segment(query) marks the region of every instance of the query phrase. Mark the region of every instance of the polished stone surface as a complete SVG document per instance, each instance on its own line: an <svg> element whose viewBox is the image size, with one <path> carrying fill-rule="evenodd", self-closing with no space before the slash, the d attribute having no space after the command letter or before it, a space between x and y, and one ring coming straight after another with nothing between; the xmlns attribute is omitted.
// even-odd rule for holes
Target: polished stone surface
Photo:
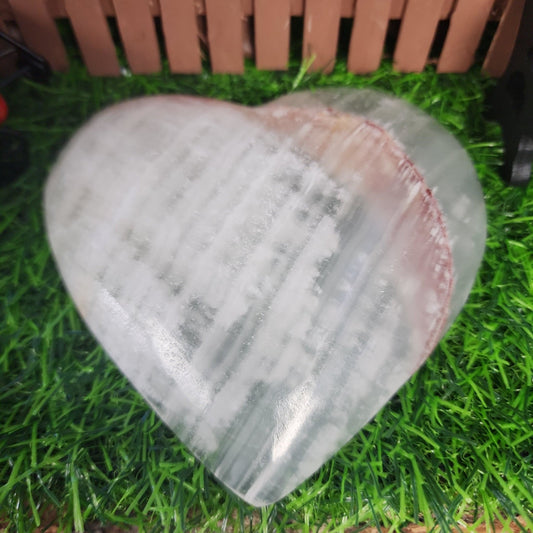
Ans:
<svg viewBox="0 0 533 533"><path fill-rule="evenodd" d="M357 115L330 110L308 110L279 106L250 109L226 103L181 96L158 96L130 101L100 112L72 138L54 167L45 188L45 212L48 235L59 270L84 320L114 361L164 421L221 482L251 504L262 505L279 500L313 473L370 419L427 358L445 330L453 291L453 258L443 212L420 173L397 142L382 127Z"/></svg>
<svg viewBox="0 0 533 533"><path fill-rule="evenodd" d="M452 323L467 300L483 256L486 236L486 215L483 194L475 169L466 152L455 138L431 116L402 99L370 89L355 90L346 87L297 92L286 95L271 104L311 109L329 108L367 118L384 128L395 140L419 171L441 208L445 220L452 251L454 267L454 286L447 325Z"/></svg>

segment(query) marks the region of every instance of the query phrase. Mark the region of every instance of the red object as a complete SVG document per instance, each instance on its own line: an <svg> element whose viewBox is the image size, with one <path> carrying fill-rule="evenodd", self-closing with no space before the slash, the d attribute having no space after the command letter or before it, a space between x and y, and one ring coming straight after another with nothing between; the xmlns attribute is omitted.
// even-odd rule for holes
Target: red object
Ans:
<svg viewBox="0 0 533 533"><path fill-rule="evenodd" d="M4 98L0 95L0 124L4 122L7 118L8 114L8 107L6 102Z"/></svg>

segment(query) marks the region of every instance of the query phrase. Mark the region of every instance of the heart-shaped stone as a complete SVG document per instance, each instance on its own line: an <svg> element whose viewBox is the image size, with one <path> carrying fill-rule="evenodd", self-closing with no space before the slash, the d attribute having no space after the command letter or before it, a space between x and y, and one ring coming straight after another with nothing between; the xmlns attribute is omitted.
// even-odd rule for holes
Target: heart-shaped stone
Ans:
<svg viewBox="0 0 533 533"><path fill-rule="evenodd" d="M46 225L55 260L81 315L110 356L160 416L223 483L249 503L263 505L280 499L316 470L382 407L428 356L445 329L452 295L453 259L442 211L417 169L390 135L381 127L361 117L329 110L309 110L278 106L253 109L190 97L164 96L129 101L101 112L77 133L59 157L45 188Z"/></svg>

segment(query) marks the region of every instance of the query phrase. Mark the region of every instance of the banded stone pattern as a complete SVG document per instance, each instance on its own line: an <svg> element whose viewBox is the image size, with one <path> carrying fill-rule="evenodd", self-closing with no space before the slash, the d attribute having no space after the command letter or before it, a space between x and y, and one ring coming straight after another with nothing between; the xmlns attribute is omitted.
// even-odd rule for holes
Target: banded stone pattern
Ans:
<svg viewBox="0 0 533 533"><path fill-rule="evenodd" d="M447 325L451 325L461 310L469 295L484 254L487 227L484 195L474 167L467 153L456 138L428 114L400 98L371 89L353 89L346 86L291 93L268 105L314 109L327 108L364 117L383 128L390 135L423 177L425 183L438 203L444 219L453 259L453 291Z"/></svg>
<svg viewBox="0 0 533 533"><path fill-rule="evenodd" d="M279 500L309 476L375 414L428 356L444 328L452 289L452 258L441 211L420 175L393 140L382 129L360 117L324 110L320 112L279 107L249 109L225 103L180 96L163 96L132 100L99 113L72 138L53 169L44 192L48 235L59 270L83 318L113 360L180 439L230 489L255 506Z"/></svg>

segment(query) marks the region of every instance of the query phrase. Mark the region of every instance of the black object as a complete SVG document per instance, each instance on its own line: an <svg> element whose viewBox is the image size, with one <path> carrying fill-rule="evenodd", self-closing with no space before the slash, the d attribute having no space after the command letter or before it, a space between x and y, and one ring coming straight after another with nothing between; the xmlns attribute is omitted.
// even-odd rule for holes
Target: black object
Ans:
<svg viewBox="0 0 533 533"><path fill-rule="evenodd" d="M533 160L533 0L526 0L516 41L507 69L492 92L489 98L489 117L499 122L501 126L505 150L503 167L501 171L503 179L511 185L527 185L531 178L531 171Z"/></svg>
<svg viewBox="0 0 533 533"><path fill-rule="evenodd" d="M6 185L13 181L25 171L29 162L29 145L25 137L22 133L0 126L0 185ZM13 53L18 53L17 70L0 81L0 89L4 87L23 76L28 77L37 82L46 82L51 74L51 69L47 61L7 34L0 31L0 38L10 44L13 48Z"/></svg>
<svg viewBox="0 0 533 533"><path fill-rule="evenodd" d="M12 74L0 81L0 88L5 86L23 76L28 77L38 82L46 82L49 78L51 74L51 70L50 66L46 60L26 47L26 46L14 39L9 35L0 30L0 38L10 44L18 55L18 70Z"/></svg>
<svg viewBox="0 0 533 533"><path fill-rule="evenodd" d="M0 127L0 185L6 185L13 181L25 171L29 162L29 148L28 143L24 135L19 132L6 128Z"/></svg>

